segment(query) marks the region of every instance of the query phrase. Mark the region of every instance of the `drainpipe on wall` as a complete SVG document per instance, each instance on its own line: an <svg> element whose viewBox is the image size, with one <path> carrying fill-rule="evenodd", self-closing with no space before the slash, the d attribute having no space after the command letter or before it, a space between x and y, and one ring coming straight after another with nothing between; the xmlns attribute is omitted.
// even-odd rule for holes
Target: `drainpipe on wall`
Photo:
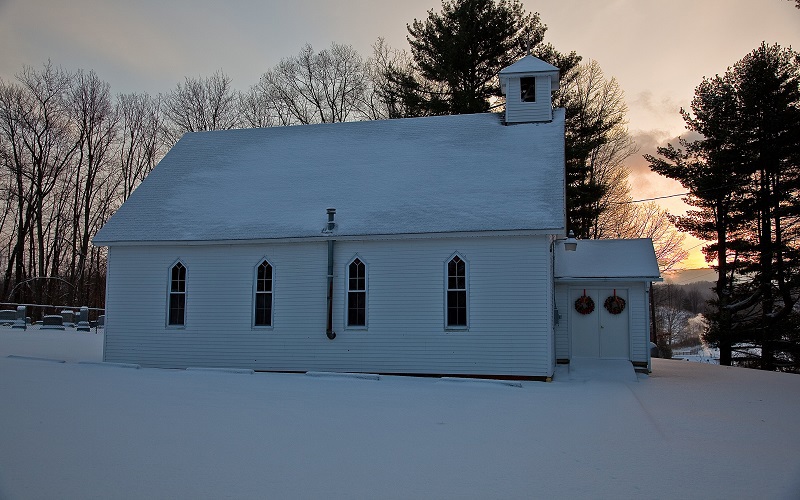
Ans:
<svg viewBox="0 0 800 500"><path fill-rule="evenodd" d="M335 242L332 238L327 241L328 257L327 290L327 320L326 335L331 340L335 339L336 334L333 330L332 315L333 317L333 293L334 271L334 248ZM336 210L335 208L327 208L328 220L325 232L332 233L336 225L334 221Z"/></svg>

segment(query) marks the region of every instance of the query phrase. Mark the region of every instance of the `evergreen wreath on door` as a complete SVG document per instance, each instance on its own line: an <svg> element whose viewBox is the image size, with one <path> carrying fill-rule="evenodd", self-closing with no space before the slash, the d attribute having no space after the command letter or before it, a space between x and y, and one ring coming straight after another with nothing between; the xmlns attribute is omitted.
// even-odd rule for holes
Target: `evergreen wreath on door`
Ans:
<svg viewBox="0 0 800 500"><path fill-rule="evenodd" d="M622 298L616 295L616 290L614 289L613 295L608 297L604 302L604 306L607 311L612 314L619 314L625 309L626 301Z"/></svg>
<svg viewBox="0 0 800 500"><path fill-rule="evenodd" d="M576 300L574 306L576 311L583 315L591 314L594 310L595 306L594 302L592 298L586 295L586 292L584 288L583 295Z"/></svg>

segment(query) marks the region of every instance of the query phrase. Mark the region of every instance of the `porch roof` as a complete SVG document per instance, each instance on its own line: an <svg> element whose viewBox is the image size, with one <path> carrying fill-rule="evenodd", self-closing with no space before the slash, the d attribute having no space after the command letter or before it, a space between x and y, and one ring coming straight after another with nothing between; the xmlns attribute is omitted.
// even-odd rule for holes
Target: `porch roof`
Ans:
<svg viewBox="0 0 800 500"><path fill-rule="evenodd" d="M640 239L579 240L575 251L565 251L563 240L557 240L554 246L555 258L554 279L558 281L662 281L652 241L649 237Z"/></svg>

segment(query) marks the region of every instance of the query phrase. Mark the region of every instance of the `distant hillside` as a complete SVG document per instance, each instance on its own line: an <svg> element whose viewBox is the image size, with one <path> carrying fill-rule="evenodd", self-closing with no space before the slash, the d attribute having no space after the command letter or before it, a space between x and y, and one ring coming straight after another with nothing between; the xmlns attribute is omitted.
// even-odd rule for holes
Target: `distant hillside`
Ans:
<svg viewBox="0 0 800 500"><path fill-rule="evenodd" d="M662 274L665 283L678 284L678 285L691 283L699 281L704 281L715 282L717 279L717 274L715 270L708 268L701 268L699 269L691 269L671 271Z"/></svg>

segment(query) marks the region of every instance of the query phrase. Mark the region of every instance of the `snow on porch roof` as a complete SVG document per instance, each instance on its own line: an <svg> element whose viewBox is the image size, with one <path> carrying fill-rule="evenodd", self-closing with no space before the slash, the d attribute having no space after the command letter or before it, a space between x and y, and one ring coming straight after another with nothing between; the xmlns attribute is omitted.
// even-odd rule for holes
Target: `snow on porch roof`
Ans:
<svg viewBox="0 0 800 500"><path fill-rule="evenodd" d="M504 126L496 113L191 133L185 135L95 236L94 244L103 245L125 242L218 241L319 237L327 219L326 208L336 207L337 236L349 236L511 230L544 230L562 234L564 225L564 110L556 110L553 122Z"/></svg>
<svg viewBox="0 0 800 500"><path fill-rule="evenodd" d="M565 251L563 239L557 241L555 247L555 279L562 281L596 280L661 281L660 273L652 241L648 238L638 239L579 240L575 251Z"/></svg>

